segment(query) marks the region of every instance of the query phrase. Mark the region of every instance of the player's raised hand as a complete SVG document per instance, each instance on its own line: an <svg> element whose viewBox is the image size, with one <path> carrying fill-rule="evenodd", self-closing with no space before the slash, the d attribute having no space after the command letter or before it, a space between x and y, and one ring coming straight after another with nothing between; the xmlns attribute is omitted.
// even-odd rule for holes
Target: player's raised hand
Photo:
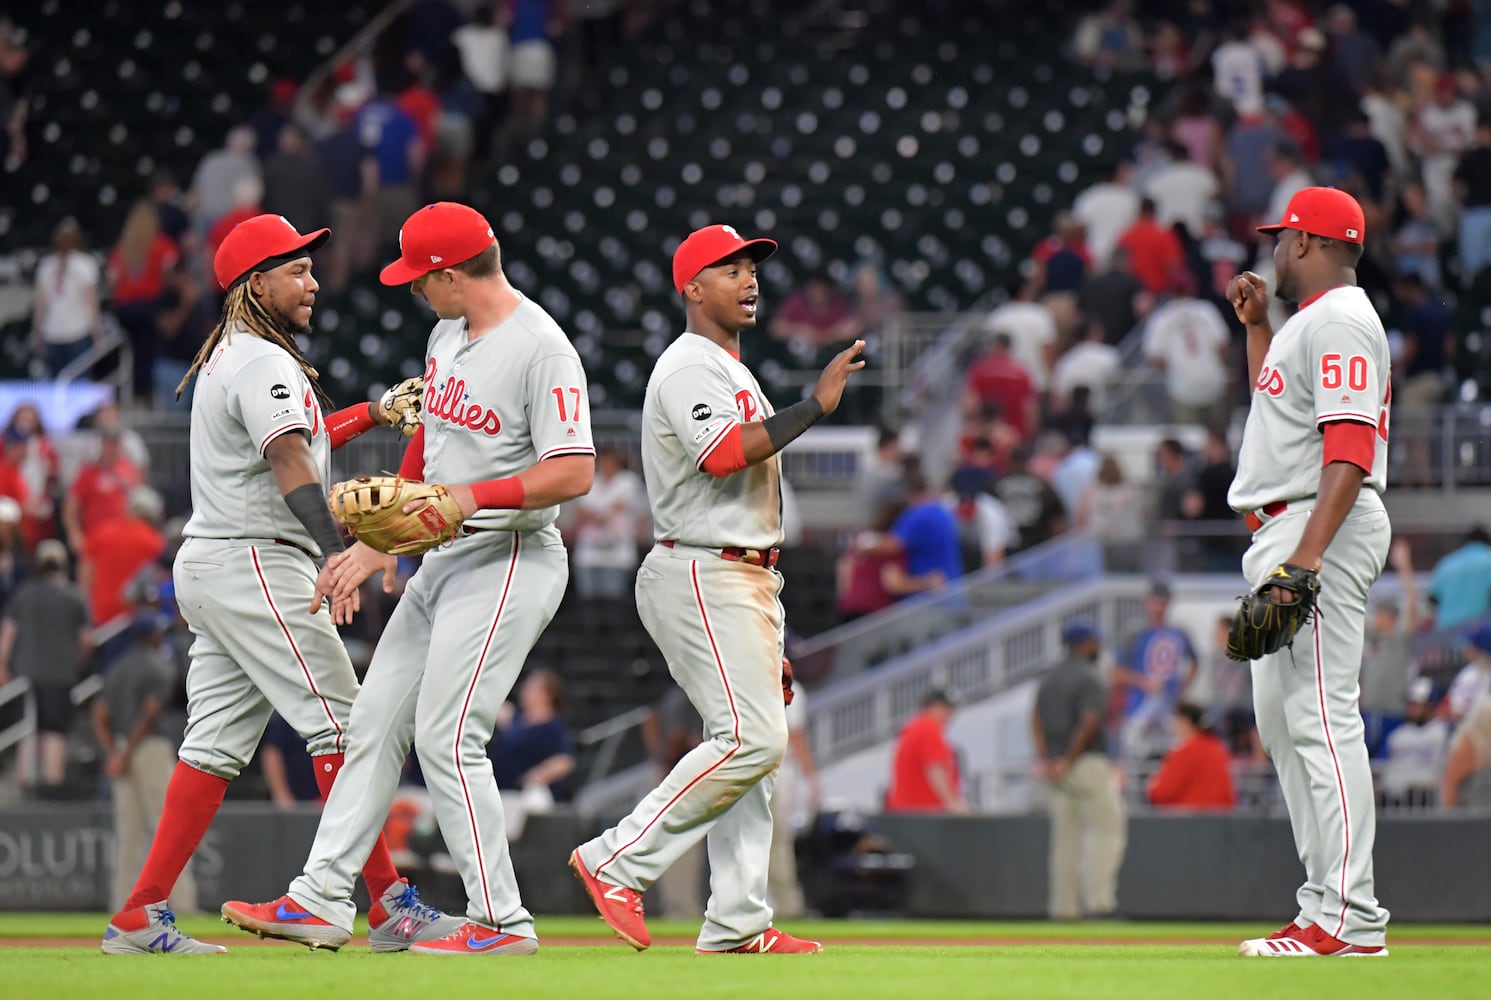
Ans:
<svg viewBox="0 0 1491 1000"><path fill-rule="evenodd" d="M1228 285L1228 299L1232 305L1239 320L1246 325L1261 325L1266 323L1270 298L1266 281L1256 273L1249 271L1237 275Z"/></svg>
<svg viewBox="0 0 1491 1000"><path fill-rule="evenodd" d="M826 367L814 386L813 393L826 415L835 411L840 403L843 391L850 374L865 367L866 362L859 356L866 343L862 340L856 340L851 346L838 354Z"/></svg>

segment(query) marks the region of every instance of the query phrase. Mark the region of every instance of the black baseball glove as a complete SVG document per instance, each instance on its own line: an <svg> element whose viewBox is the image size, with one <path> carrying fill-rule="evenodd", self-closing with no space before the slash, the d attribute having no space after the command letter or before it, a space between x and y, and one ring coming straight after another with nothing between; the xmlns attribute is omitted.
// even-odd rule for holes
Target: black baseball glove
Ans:
<svg viewBox="0 0 1491 1000"><path fill-rule="evenodd" d="M1233 660L1244 661L1255 660L1291 645L1298 631L1311 620L1314 613L1319 584L1317 572L1300 566L1286 563L1275 568L1253 593L1242 598L1228 635L1226 655ZM1276 588L1294 595L1293 600L1286 603L1276 598Z"/></svg>

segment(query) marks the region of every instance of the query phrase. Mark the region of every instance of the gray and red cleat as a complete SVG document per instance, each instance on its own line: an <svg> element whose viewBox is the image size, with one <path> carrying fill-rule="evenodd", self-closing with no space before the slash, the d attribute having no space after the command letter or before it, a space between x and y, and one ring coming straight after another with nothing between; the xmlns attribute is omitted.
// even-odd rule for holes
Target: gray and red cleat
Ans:
<svg viewBox="0 0 1491 1000"><path fill-rule="evenodd" d="M409 947L410 954L453 955L533 955L538 951L538 943L536 939L506 933L499 928L495 929L468 921L451 934L438 939L418 941Z"/></svg>
<svg viewBox="0 0 1491 1000"><path fill-rule="evenodd" d="M285 940L305 945L313 950L323 948L334 952L349 941L351 932L319 918L286 894L273 902L256 904L230 900L221 906L222 919L226 922L258 936Z"/></svg>
<svg viewBox="0 0 1491 1000"><path fill-rule="evenodd" d="M1239 955L1247 957L1384 957L1388 955L1387 947L1354 945L1334 937L1315 925L1304 928L1295 927L1293 935L1288 933L1290 927L1281 928L1277 935L1266 938L1244 940L1239 947Z"/></svg>
<svg viewBox="0 0 1491 1000"><path fill-rule="evenodd" d="M464 924L464 920L423 903L416 888L402 878L390 885L368 911L369 941L372 952L385 953L409 950L413 945L440 939L458 931Z"/></svg>
<svg viewBox="0 0 1491 1000"><path fill-rule="evenodd" d="M602 881L588 871L576 848L570 856L569 864L582 884L601 918L624 941L640 952L650 946L650 935L646 926L641 892Z"/></svg>
<svg viewBox="0 0 1491 1000"><path fill-rule="evenodd" d="M164 901L117 913L108 926L101 944L103 954L219 954L227 952L223 946L199 941L184 933L176 925L173 913Z"/></svg>
<svg viewBox="0 0 1491 1000"><path fill-rule="evenodd" d="M819 942L798 938L774 928L769 928L764 932L745 944L735 948L719 951L697 949L698 954L808 954L821 953L824 947Z"/></svg>

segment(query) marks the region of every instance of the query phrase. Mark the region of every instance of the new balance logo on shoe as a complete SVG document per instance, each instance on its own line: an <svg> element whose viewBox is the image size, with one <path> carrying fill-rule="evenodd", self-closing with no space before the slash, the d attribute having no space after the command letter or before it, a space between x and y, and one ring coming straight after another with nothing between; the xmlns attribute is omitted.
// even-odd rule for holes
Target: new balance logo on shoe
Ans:
<svg viewBox="0 0 1491 1000"><path fill-rule="evenodd" d="M149 946L151 950L158 950L165 953L171 953L178 942L171 939L169 932L163 932L152 940Z"/></svg>
<svg viewBox="0 0 1491 1000"><path fill-rule="evenodd" d="M620 886L613 886L604 893L604 898L612 901L624 903L628 902L628 890Z"/></svg>

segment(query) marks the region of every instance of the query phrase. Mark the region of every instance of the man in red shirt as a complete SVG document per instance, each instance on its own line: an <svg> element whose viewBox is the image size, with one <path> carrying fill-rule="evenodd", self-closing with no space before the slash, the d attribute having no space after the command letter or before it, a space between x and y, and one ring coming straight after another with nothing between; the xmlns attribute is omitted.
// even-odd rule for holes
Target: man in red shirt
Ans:
<svg viewBox="0 0 1491 1000"><path fill-rule="evenodd" d="M1182 702L1176 706L1173 718L1178 740L1177 745L1165 757L1158 772L1152 777L1148 791L1150 803L1158 807L1221 810L1234 808L1236 800L1230 774L1230 759L1226 746L1221 739L1205 727L1201 709L1192 703Z"/></svg>
<svg viewBox="0 0 1491 1000"><path fill-rule="evenodd" d="M1003 332L994 334L990 351L970 367L965 387L964 414L971 418L981 413L990 405L997 407L1000 415L1020 436L1022 442L1030 439L1038 425L1038 417L1035 385L1029 373L1013 356L1011 336Z"/></svg>
<svg viewBox="0 0 1491 1000"><path fill-rule="evenodd" d="M901 731L894 754L892 784L885 801L886 812L969 812L969 807L962 795L956 754L945 739L946 726L953 712L952 702L946 693L935 689L924 700L921 711L910 720Z"/></svg>
<svg viewBox="0 0 1491 1000"><path fill-rule="evenodd" d="M141 472L123 453L121 445L122 428L106 426L99 429L100 446L98 459L80 470L69 491L64 505L63 518L69 546L75 552L82 552L85 545L85 526L91 530L111 520L126 515L129 492L144 482Z"/></svg>
<svg viewBox="0 0 1491 1000"><path fill-rule="evenodd" d="M1160 224L1156 217L1156 205L1152 199L1146 198L1141 202L1139 219L1119 238L1117 246L1127 252L1130 269L1149 292L1158 296L1185 289L1188 281L1184 250L1178 237L1173 230Z"/></svg>
<svg viewBox="0 0 1491 1000"><path fill-rule="evenodd" d="M165 539L159 529L163 513L163 504L159 494L147 486L138 486L128 494L126 514L95 525L88 521L79 571L79 584L88 597L93 623L102 625L117 617L131 615L133 611L123 592L142 568L159 558L165 547Z"/></svg>

